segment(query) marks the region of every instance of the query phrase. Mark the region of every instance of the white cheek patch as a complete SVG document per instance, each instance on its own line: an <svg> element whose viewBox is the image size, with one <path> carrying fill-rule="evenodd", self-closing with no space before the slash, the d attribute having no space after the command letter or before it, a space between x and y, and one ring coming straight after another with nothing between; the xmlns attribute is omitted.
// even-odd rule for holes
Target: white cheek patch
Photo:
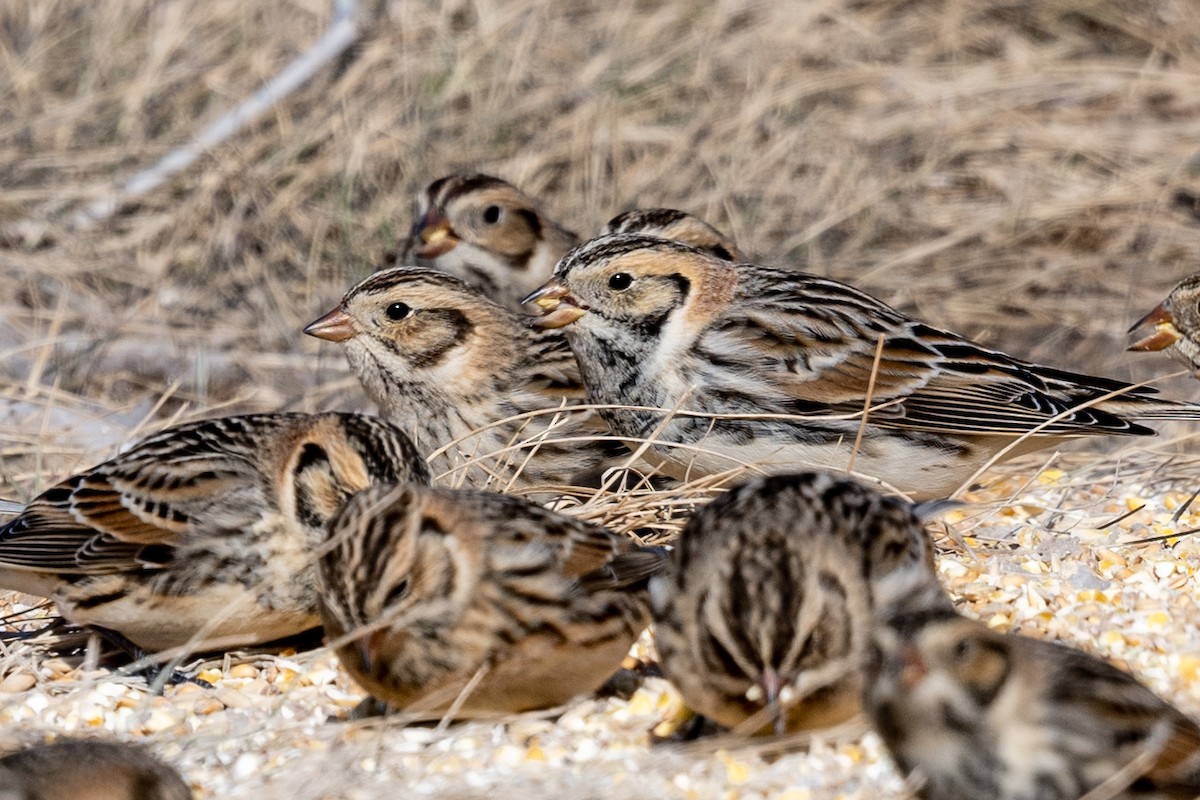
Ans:
<svg viewBox="0 0 1200 800"><path fill-rule="evenodd" d="M448 383L457 382L465 373L469 376L472 370L472 364L465 347L458 346L449 351L440 361L435 368L430 371L431 376L436 380ZM482 369L477 374L482 374Z"/></svg>
<svg viewBox="0 0 1200 800"><path fill-rule="evenodd" d="M652 359L647 365L650 375L656 375L677 370L680 365L680 360L694 345L700 328L692 323L680 309L671 313L666 324L662 327L658 345L654 350Z"/></svg>

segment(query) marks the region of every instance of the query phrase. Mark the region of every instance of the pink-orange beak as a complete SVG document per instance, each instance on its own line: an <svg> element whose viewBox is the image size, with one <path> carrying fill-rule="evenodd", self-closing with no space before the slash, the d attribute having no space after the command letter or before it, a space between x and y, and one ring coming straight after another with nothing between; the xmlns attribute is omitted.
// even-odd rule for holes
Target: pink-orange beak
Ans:
<svg viewBox="0 0 1200 800"><path fill-rule="evenodd" d="M1165 302L1158 305L1133 325L1128 332L1132 334L1140 329L1153 326L1153 331L1128 347L1127 350L1141 352L1162 350L1171 346L1182 337L1175 325L1173 317Z"/></svg>
<svg viewBox="0 0 1200 800"><path fill-rule="evenodd" d="M558 277L553 277L522 300L522 304L535 303L544 313L535 323L540 327L549 329L560 328L570 324L586 314L589 309L571 296L569 289Z"/></svg>
<svg viewBox="0 0 1200 800"><path fill-rule="evenodd" d="M377 651L387 633L385 629L379 629L360 637L354 642L353 646L359 660L359 665L365 674L372 675L378 665Z"/></svg>
<svg viewBox="0 0 1200 800"><path fill-rule="evenodd" d="M903 642L900 647L899 656L900 671L899 676L900 685L907 690L913 690L928 674L928 668L925 664L918 649L913 645Z"/></svg>
<svg viewBox="0 0 1200 800"><path fill-rule="evenodd" d="M345 311L338 307L314 321L303 329L304 333L326 341L339 342L345 341L353 337L356 333L352 323L352 319Z"/></svg>
<svg viewBox="0 0 1200 800"><path fill-rule="evenodd" d="M780 697L782 686L781 678L773 668L767 666L760 678L760 682L772 720L775 733L779 737L786 733L786 719Z"/></svg>
<svg viewBox="0 0 1200 800"><path fill-rule="evenodd" d="M435 258L448 252L456 246L459 241L454 232L448 219L438 209L432 208L415 223L412 234L419 237L422 243L415 251L416 255L423 258Z"/></svg>

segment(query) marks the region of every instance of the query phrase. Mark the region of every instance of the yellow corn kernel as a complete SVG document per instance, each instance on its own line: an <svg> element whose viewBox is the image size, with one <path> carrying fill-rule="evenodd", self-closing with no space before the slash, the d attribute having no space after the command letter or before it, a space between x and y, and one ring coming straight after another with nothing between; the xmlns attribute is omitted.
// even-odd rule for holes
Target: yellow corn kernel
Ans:
<svg viewBox="0 0 1200 800"><path fill-rule="evenodd" d="M721 750L717 754L718 758L722 761L726 769L727 775L727 779L730 784L737 785L744 783L750 778L750 770L748 765L732 756L726 751Z"/></svg>
<svg viewBox="0 0 1200 800"><path fill-rule="evenodd" d="M1106 647L1120 648L1124 646L1126 641L1124 635L1115 630L1107 630L1102 633L1099 638L1100 644Z"/></svg>
<svg viewBox="0 0 1200 800"><path fill-rule="evenodd" d="M223 679L223 675L221 671L214 668L210 668L199 672L196 676L197 679L204 681L210 684L215 684Z"/></svg>

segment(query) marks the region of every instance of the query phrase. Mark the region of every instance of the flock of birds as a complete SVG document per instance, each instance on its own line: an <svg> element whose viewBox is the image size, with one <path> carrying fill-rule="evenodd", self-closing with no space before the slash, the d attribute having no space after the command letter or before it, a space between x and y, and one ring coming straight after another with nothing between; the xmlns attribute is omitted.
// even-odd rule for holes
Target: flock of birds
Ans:
<svg viewBox="0 0 1200 800"><path fill-rule="evenodd" d="M212 419L167 429L42 493L0 530L0 586L49 598L68 621L105 630L146 651L212 651L265 643L321 627L347 670L379 705L448 718L553 707L600 688L651 622L662 671L697 714L740 735L769 735L821 730L865 715L923 799L1072 800L1102 789L1105 797L1190 798L1200 794L1200 727L1121 669L1066 646L994 631L958 613L939 582L925 519L953 492L996 460L1090 434L1151 435L1143 420L1200 419L1200 406L1161 399L1150 389L1030 363L925 324L844 283L747 261L728 237L694 216L665 208L624 213L582 244L517 188L492 176L458 175L435 181L421 194L411 237L383 268L358 284L304 332L339 345L381 415L277 413ZM545 507L563 494L604 491L644 473L660 484L747 473L754 475L695 511L670 550ZM33 800L48 763L81 764L95 751L122 781L149 780L146 795L115 788L109 797L186 798L179 777L140 752L104 756L116 744L88 741L26 751L0 760L0 786ZM1130 349L1169 349L1200 370L1200 280L1190 279L1138 324L1150 332Z"/></svg>

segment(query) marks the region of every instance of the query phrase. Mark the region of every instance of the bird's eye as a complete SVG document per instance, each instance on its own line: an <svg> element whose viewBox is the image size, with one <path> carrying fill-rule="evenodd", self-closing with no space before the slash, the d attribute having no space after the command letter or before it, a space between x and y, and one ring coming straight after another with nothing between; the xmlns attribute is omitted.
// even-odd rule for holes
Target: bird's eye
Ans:
<svg viewBox="0 0 1200 800"><path fill-rule="evenodd" d="M407 304L399 302L389 304L385 311L386 316L391 320L396 321L402 320L412 315L413 309Z"/></svg>
<svg viewBox="0 0 1200 800"><path fill-rule="evenodd" d="M403 598L408 592L409 583L407 579L402 579L394 585L387 595L384 601L384 607L389 606Z"/></svg>
<svg viewBox="0 0 1200 800"><path fill-rule="evenodd" d="M484 209L483 216L484 222L490 225L499 222L501 215L501 208L497 205L490 205Z"/></svg>
<svg viewBox="0 0 1200 800"><path fill-rule="evenodd" d="M612 275L608 280L608 287L616 291L622 291L630 287L633 281L633 276L627 273L619 272Z"/></svg>
<svg viewBox="0 0 1200 800"><path fill-rule="evenodd" d="M972 640L968 639L962 639L956 643L953 654L955 659L960 662L966 661L970 659L974 652L974 648Z"/></svg>

